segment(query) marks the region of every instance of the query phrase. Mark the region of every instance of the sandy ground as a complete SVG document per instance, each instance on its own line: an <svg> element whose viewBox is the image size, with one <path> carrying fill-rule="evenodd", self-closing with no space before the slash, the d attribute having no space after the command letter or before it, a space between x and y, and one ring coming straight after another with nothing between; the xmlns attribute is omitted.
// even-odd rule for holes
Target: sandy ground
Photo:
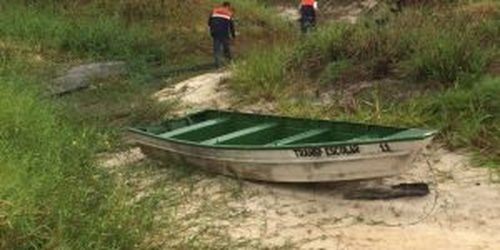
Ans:
<svg viewBox="0 0 500 250"><path fill-rule="evenodd" d="M179 109L184 110L195 107L199 109L204 108L216 107L221 108L228 108L230 104L229 102L230 98L229 93L224 83L232 74L228 70L223 72L208 73L197 76L165 88L154 94L153 97L160 102L167 101L179 101L180 103Z"/></svg>
<svg viewBox="0 0 500 250"><path fill-rule="evenodd" d="M230 204L251 214L241 222L231 223L228 231L234 237L255 238L270 245L279 245L288 242L300 249L482 249L500 249L500 190L498 185L493 183L489 170L471 167L466 156L438 149L434 146L426 152L414 163L411 171L402 176L380 180L306 185L287 185L246 183L245 188L258 190L257 195L234 202ZM385 201L353 201L343 199L343 193L356 188L367 186L387 185L404 182L417 182L430 183L432 190L431 194L422 198L408 198Z"/></svg>
<svg viewBox="0 0 500 250"><path fill-rule="evenodd" d="M336 19L342 21L346 21L350 23L356 23L361 15L362 15L364 11L371 9L378 4L378 0L364 0L360 1L353 1L349 4L344 6L332 6L334 5L327 6L325 13L326 16L329 17L333 16L335 20Z"/></svg>
<svg viewBox="0 0 500 250"><path fill-rule="evenodd" d="M123 166L133 164L141 161L145 159L146 156L141 152L140 148L136 147L135 147L126 151L112 154L106 154L100 155L100 165L103 167L107 168L111 168Z"/></svg>
<svg viewBox="0 0 500 250"><path fill-rule="evenodd" d="M319 10L318 12L319 18L339 20L340 21L344 21L355 24L364 11L368 10L376 6L378 2L377 0L358 0L356 1L351 1L348 3L339 3L335 1L325 2L319 2ZM280 16L286 20L293 22L300 20L300 15L298 11L298 6L278 6L277 9Z"/></svg>
<svg viewBox="0 0 500 250"><path fill-rule="evenodd" d="M177 218L186 234L202 235L200 225L207 225L218 233L227 235L234 240L252 240L269 247L286 245L293 249L500 249L500 188L498 176L487 169L472 167L469 157L464 154L446 151L438 145L431 145L417 158L409 172L401 176L376 180L314 184L275 184L232 180L239 185L239 195L233 196L234 188L220 183L232 178L207 175L197 176L187 189L191 190L178 209ZM157 94L157 98L177 96L187 105L195 104L212 105L219 108L217 101L220 96L214 92L221 88L222 79L229 77L229 72L203 75L183 82ZM428 196L377 201L345 200L343 194L356 188L391 185L403 182L424 182L430 184L431 192ZM144 157L137 148L108 158L103 164L111 168L144 161ZM156 187L151 180L161 180L161 176L167 174L161 166L140 176L136 182L149 184L138 188L140 196L145 196L145 190ZM160 229L149 237L149 245L162 249L169 249L171 245L163 238L172 232ZM167 220L165 210L160 208L155 214L156 221Z"/></svg>
<svg viewBox="0 0 500 250"><path fill-rule="evenodd" d="M313 184L277 184L236 180L229 177L216 176L195 171L189 184L175 183L176 189L184 198L176 210L176 227L184 230L187 238L205 233L209 228L236 241L253 241L268 247L288 245L291 249L475 249L500 249L500 188L498 177L487 169L472 167L466 155L446 151L437 145L433 145L421 154L412 165L411 170L402 176L375 180ZM391 185L404 182L427 182L432 190L429 196L376 201L345 200L343 194L357 188ZM147 197L148 193L163 192L158 187L176 166L152 167L127 181L140 184L133 186L138 198ZM166 241L164 236L172 234L172 228L159 226L148 238L148 246L161 249L170 249L173 242ZM119 161L125 165L145 160L136 148L127 153L119 154L119 160L108 161L108 167L120 167ZM172 222L170 203L164 203L155 212L155 220L161 225ZM240 249L252 249L244 244ZM136 170L138 166L128 165ZM235 196L235 185L238 190ZM234 183L228 186L227 182Z"/></svg>

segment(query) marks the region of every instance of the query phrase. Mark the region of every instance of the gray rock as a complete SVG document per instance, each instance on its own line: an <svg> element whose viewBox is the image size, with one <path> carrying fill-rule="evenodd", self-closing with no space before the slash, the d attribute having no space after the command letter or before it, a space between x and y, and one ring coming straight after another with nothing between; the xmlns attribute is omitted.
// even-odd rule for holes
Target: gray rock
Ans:
<svg viewBox="0 0 500 250"><path fill-rule="evenodd" d="M88 88L90 85L91 80L98 78L104 78L113 76L122 75L126 73L126 66L125 62L117 61L115 62L110 62L94 63L76 66L67 71L63 76L54 79L54 83L50 89L48 95L53 96L59 96L83 89Z"/></svg>

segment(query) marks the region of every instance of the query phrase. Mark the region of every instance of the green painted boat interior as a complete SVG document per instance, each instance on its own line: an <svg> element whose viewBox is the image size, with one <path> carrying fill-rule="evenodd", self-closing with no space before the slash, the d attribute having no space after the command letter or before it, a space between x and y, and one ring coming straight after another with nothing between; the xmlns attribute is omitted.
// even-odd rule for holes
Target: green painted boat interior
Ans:
<svg viewBox="0 0 500 250"><path fill-rule="evenodd" d="M318 120L252 114L213 110L207 110L176 119L167 120L158 124L132 128L131 131L167 140L176 141L208 146L263 147L281 147L326 144L358 144L371 143L379 141L391 141L420 140L434 135L437 131L411 128L401 128L346 122Z"/></svg>

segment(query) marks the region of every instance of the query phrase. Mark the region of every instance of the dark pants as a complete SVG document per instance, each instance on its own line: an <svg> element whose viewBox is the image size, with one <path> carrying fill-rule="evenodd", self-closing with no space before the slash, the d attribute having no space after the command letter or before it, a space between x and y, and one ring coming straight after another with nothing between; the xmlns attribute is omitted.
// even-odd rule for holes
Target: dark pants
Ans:
<svg viewBox="0 0 500 250"><path fill-rule="evenodd" d="M215 66L218 67L221 65L221 54L223 54L225 58L230 62L232 58L230 48L230 41L229 37L221 37L213 36L213 54Z"/></svg>
<svg viewBox="0 0 500 250"><path fill-rule="evenodd" d="M313 6L302 6L300 10L300 16L301 14L300 23L302 32L305 33L314 28L316 24L316 14L315 10Z"/></svg>
<svg viewBox="0 0 500 250"><path fill-rule="evenodd" d="M309 16L302 16L300 20L301 31L304 33L308 32L309 30L314 28L316 24L316 22L315 17Z"/></svg>

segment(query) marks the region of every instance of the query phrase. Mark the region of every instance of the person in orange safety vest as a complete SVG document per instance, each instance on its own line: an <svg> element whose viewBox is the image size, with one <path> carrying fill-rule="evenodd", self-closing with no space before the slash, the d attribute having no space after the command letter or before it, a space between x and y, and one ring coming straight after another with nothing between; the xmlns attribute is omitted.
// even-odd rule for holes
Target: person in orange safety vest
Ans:
<svg viewBox="0 0 500 250"><path fill-rule="evenodd" d="M231 37L234 41L235 37L235 31L233 19L233 13L231 9L231 4L228 2L223 2L222 5L214 8L209 16L208 25L210 29L210 33L213 40L213 53L215 66L218 67L221 65L221 53L223 53L226 59L229 61L232 59L230 48L230 43Z"/></svg>
<svg viewBox="0 0 500 250"><path fill-rule="evenodd" d="M310 28L314 28L316 24L316 12L318 9L318 5L317 1L313 0L301 0L300 6L299 7L300 15L300 19L301 29L303 33L307 32Z"/></svg>

